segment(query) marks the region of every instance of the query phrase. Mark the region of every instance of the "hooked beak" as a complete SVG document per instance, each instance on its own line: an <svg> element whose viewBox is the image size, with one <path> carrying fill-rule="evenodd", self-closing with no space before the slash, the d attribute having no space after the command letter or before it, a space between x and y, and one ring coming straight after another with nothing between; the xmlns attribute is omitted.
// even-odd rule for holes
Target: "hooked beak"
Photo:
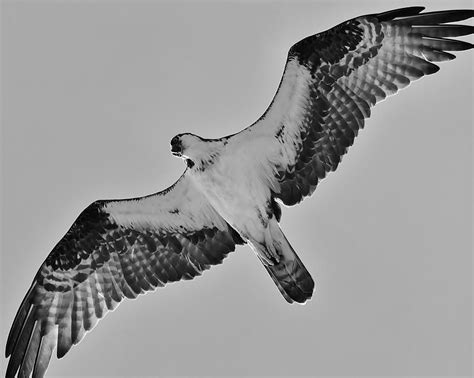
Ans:
<svg viewBox="0 0 474 378"><path fill-rule="evenodd" d="M182 152L181 147L177 146L172 146L171 149L172 154L175 156L181 157L182 156Z"/></svg>

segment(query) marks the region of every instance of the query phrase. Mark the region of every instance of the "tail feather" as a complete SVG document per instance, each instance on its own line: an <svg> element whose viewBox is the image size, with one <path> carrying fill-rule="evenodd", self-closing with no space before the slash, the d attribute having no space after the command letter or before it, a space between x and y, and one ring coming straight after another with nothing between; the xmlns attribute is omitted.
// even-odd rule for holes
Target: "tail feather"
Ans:
<svg viewBox="0 0 474 378"><path fill-rule="evenodd" d="M279 227L276 221L270 224L269 231L265 241L266 245L260 247L267 249L267 255L269 250L274 250L280 259L271 263L262 258L258 252L260 259L286 301L290 303L304 303L311 298L314 290L314 282L311 276L291 246Z"/></svg>
<svg viewBox="0 0 474 378"><path fill-rule="evenodd" d="M273 280L286 301L290 303L304 303L312 297L314 286L314 282L311 276L302 263L296 254L294 254L295 260L290 260L284 257L278 264L272 265L264 265Z"/></svg>

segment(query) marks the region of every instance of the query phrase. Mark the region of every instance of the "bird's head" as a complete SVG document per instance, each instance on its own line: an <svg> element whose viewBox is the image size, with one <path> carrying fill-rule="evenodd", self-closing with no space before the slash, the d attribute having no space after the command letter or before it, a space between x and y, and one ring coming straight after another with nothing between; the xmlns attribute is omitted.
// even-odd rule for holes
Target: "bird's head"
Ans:
<svg viewBox="0 0 474 378"><path fill-rule="evenodd" d="M188 166L192 167L197 162L201 162L207 159L209 154L209 143L204 139L196 135L189 133L185 133L183 134L179 134L172 138L171 143L171 150L172 154L183 159L187 162Z"/></svg>

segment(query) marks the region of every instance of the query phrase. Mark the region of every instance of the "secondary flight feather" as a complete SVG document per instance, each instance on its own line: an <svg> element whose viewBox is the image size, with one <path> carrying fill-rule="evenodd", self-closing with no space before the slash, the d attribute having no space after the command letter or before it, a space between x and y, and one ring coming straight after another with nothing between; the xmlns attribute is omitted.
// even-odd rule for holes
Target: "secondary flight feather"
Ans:
<svg viewBox="0 0 474 378"><path fill-rule="evenodd" d="M284 298L290 303L303 303L310 299L314 290L314 281L279 227L281 216L280 202L290 207L312 194L320 180L336 168L375 104L422 77L440 70L435 63L454 59L452 52L471 49L471 43L452 38L473 34L473 26L452 23L472 18L473 10L454 10L422 13L423 7L410 7L354 18L326 31L303 39L290 48L278 91L269 107L258 121L236 134L216 139L205 139L189 133L176 135L171 142L171 152L186 161L187 168L178 181L168 189L145 197L122 200L99 200L87 207L41 265L16 315L7 341L6 356L10 357L6 376L44 376L55 347L59 358L65 355L108 311L116 308L123 298L132 298L170 282L193 278L212 266L218 264L240 244L248 244L262 263Z"/></svg>

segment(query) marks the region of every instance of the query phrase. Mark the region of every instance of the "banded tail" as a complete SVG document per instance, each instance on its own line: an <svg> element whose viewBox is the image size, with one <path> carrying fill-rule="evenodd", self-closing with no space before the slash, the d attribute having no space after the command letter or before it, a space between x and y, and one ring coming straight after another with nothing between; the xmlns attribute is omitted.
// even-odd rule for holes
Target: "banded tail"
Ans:
<svg viewBox="0 0 474 378"><path fill-rule="evenodd" d="M267 249L274 250L279 257L278 263L270 264L260 257L260 259L281 293L288 303L292 303L296 302L302 304L311 299L314 289L315 284L313 279L279 227L276 220L274 224L270 223L269 228L271 237L266 239ZM268 248L269 243L272 243L272 248Z"/></svg>

